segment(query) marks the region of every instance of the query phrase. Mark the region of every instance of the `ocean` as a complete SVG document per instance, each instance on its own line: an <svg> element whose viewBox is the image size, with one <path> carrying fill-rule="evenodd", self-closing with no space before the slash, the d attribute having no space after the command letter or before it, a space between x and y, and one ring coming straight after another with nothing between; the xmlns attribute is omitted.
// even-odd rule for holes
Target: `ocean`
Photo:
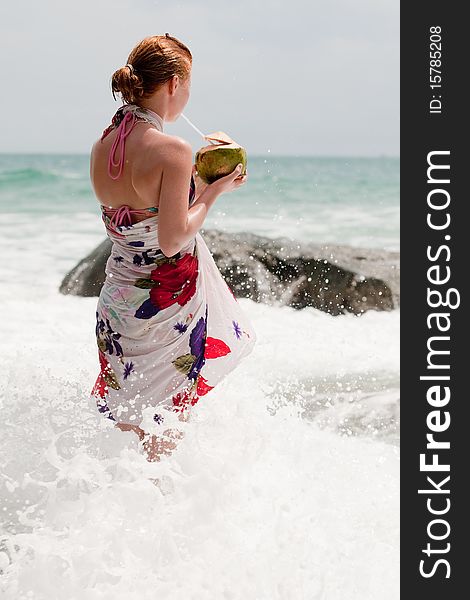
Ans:
<svg viewBox="0 0 470 600"><path fill-rule="evenodd" d="M399 250L399 158L338 158L280 157L268 156L248 158L248 181L241 190L220 197L209 213L205 226L220 228L230 231L249 231L273 237L283 235L304 241L341 243L364 247L374 247ZM0 155L1 213L27 214L36 218L68 217L72 214L86 222L96 223L97 203L89 183L89 158L85 155Z"/></svg>
<svg viewBox="0 0 470 600"><path fill-rule="evenodd" d="M0 402L2 416L0 449L0 590L6 599L65 600L183 598L241 600L273 599L384 600L399 598L399 310L334 317L318 310L263 305L246 298L238 299L257 330L258 342L252 354L199 403L179 448L162 463L150 464L138 453L137 436L114 429L96 410L88 396L99 370L95 336L95 299L60 295L58 288L65 274L106 237L88 176L89 158L83 155L0 155L0 294L3 316L0 349L2 379ZM289 237L300 241L399 250L399 158L278 157L248 157L248 182L239 190L218 198L203 227ZM164 496L149 478L166 475L172 483L172 492Z"/></svg>

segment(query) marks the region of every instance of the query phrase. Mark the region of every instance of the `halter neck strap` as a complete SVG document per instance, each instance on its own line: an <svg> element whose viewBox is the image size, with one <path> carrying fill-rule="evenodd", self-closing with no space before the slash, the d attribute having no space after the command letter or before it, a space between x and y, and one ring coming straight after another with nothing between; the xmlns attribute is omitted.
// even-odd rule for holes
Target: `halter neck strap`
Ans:
<svg viewBox="0 0 470 600"><path fill-rule="evenodd" d="M112 145L108 159L108 174L113 180L117 180L121 176L124 164L125 154L125 141L138 119L149 123L163 133L163 118L157 113L147 108L144 108L134 104L127 104L120 107L116 112L112 119L112 124L104 130L101 138L101 142L115 126L117 129L116 137ZM116 162L115 155L119 148L119 158ZM118 168L118 173L113 176L113 168ZM129 127L126 126L130 123Z"/></svg>
<svg viewBox="0 0 470 600"><path fill-rule="evenodd" d="M125 140L131 131L136 121L136 115L132 112L127 112L121 122L117 129L117 134L111 148L108 160L108 174L113 180L117 180L121 176L124 164L125 152ZM117 162L115 162L115 154L118 147L120 156ZM116 177L112 173L113 168L118 167L119 169ZM128 122L132 122L130 126L126 131L126 126Z"/></svg>

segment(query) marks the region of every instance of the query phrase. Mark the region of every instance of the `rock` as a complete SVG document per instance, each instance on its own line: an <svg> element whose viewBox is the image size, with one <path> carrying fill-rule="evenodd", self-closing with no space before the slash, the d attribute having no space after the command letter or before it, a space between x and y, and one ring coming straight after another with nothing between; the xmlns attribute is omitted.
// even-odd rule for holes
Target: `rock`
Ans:
<svg viewBox="0 0 470 600"><path fill-rule="evenodd" d="M223 276L237 297L248 297L257 302L280 305L288 305L297 309L313 307L336 316L348 312L359 314L368 310L391 310L399 305L399 253L376 249L356 248L348 246L297 243L287 238L270 238L250 233L229 233L216 230L200 230ZM111 249L111 241L107 239L82 260L66 275L60 287L60 293L86 296L98 296L105 278L104 268Z"/></svg>
<svg viewBox="0 0 470 600"><path fill-rule="evenodd" d="M98 296L105 279L105 266L108 258L111 252L112 243L107 237L103 242L77 264L64 278L59 288L60 293L87 297Z"/></svg>

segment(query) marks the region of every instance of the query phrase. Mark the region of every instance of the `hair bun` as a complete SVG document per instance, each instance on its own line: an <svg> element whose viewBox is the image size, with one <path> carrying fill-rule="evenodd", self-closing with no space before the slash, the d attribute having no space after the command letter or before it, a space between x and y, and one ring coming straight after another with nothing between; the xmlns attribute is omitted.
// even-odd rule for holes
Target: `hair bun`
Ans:
<svg viewBox="0 0 470 600"><path fill-rule="evenodd" d="M141 98L149 97L157 89L175 75L185 80L190 73L192 62L192 56L190 50L181 41L167 33L164 35L150 36L140 41L128 56L126 64L113 73L111 80L111 88L115 99L115 92L120 93L124 103L138 103ZM138 64L137 70L133 64Z"/></svg>
<svg viewBox="0 0 470 600"><path fill-rule="evenodd" d="M111 86L114 100L115 98L115 92L121 93L127 102L133 103L142 95L143 87L141 78L131 63L127 63L125 66L120 68L112 75Z"/></svg>

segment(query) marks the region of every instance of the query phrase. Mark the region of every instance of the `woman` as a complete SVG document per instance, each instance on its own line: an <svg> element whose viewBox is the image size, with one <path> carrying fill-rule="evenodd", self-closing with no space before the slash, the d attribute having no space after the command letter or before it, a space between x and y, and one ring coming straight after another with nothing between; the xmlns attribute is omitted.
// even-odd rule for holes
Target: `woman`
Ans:
<svg viewBox="0 0 470 600"><path fill-rule="evenodd" d="M240 188L247 181L240 168L206 186L196 173L190 144L181 138L164 134L163 123L177 120L189 100L192 59L189 49L176 38L166 35L146 37L132 51L125 66L112 75L112 91L120 93L124 102L91 150L90 175L107 233L114 245L106 265L106 277L96 308L96 336L101 369L91 393L100 411L123 431L134 430L139 437L147 460L156 461L176 447L176 440L184 434L171 424L188 420L191 407L251 352L257 337L228 285L222 277L199 231L211 207L220 195Z"/></svg>

